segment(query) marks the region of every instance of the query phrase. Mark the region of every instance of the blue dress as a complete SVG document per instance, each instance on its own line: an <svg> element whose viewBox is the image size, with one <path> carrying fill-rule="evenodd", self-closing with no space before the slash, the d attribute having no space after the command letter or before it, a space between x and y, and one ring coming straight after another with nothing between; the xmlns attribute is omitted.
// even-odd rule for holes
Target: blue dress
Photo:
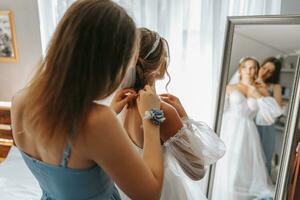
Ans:
<svg viewBox="0 0 300 200"><path fill-rule="evenodd" d="M261 141L262 146L265 154L266 162L266 166L269 173L269 174L271 173L272 163L272 159L274 154L276 141L276 136L277 132L275 128L275 124L267 126L263 126L257 125Z"/></svg>
<svg viewBox="0 0 300 200"><path fill-rule="evenodd" d="M275 128L275 124L271 124L273 125L268 125L264 126L258 125L257 126L259 133L263 150L265 154L266 162L266 166L269 174L271 173L272 163L272 159L274 154L276 141L276 136L277 132ZM273 96L273 85L271 85L268 90L270 95Z"/></svg>
<svg viewBox="0 0 300 200"><path fill-rule="evenodd" d="M63 158L59 166L48 164L33 158L24 152L20 151L23 158L26 164L29 168L37 180L42 190L42 195L41 200L121 200L121 199L112 179L97 165L87 169L72 169L68 168L68 160L70 156L71 152L71 145L72 144L68 143L64 151Z"/></svg>

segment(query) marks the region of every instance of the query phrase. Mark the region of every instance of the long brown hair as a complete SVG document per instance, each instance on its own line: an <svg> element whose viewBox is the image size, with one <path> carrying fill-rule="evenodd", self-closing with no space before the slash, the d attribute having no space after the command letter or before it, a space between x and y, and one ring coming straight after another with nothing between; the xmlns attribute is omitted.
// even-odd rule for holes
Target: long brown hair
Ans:
<svg viewBox="0 0 300 200"><path fill-rule="evenodd" d="M135 24L122 7L109 0L77 0L66 12L57 27L49 46L45 59L41 62L40 67L28 87L28 91L26 108L24 112L28 117L28 122L30 122L30 127L39 130L41 138L45 143L53 139L62 138L67 139L74 123L78 124L82 123L85 119L92 106L92 102L97 99L102 99L108 96L118 87L126 72L128 64L133 56L135 49L137 32Z"/></svg>
<svg viewBox="0 0 300 200"><path fill-rule="evenodd" d="M168 43L165 38L159 37L159 42L157 47L150 55L149 53L153 47L156 40L156 33L146 28L139 28L140 40L140 47L138 60L136 66L136 81L134 85L134 90L139 90L143 88L147 84L149 84L149 79L151 78L152 72L158 70L163 63L163 68L164 72L159 76L163 77L166 72L169 78L168 84L167 82L166 89L170 81L170 77L167 69L169 61L169 48Z"/></svg>
<svg viewBox="0 0 300 200"><path fill-rule="evenodd" d="M275 70L271 76L266 80L265 79L265 83L270 84L268 83L274 84L278 84L280 80L280 76L282 64L280 59L273 57L269 57L267 58L262 62L261 66L262 68L265 64L270 63L271 63L275 66Z"/></svg>

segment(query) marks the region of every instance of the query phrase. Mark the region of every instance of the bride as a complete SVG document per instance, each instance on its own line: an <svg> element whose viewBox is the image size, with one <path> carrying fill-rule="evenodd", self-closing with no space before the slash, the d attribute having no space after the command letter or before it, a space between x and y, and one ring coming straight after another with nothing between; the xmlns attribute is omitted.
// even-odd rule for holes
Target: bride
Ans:
<svg viewBox="0 0 300 200"><path fill-rule="evenodd" d="M257 75L259 67L259 63L253 58L247 57L242 59L239 65L239 72L240 76L239 81L235 84L229 84L226 89L226 93L223 117L221 131L221 137L225 142L227 149L227 153L218 163L216 168L213 195L213 200L238 200L261 199L272 199L273 194L273 189L270 183L264 160L264 155L259 136L254 120L255 119L257 124L272 124L275 118L281 114L281 110L274 98L263 96L263 92L258 90L255 86L254 81Z"/></svg>
<svg viewBox="0 0 300 200"><path fill-rule="evenodd" d="M201 185L198 180L204 177L207 166L216 162L225 152L225 148L224 144L213 131L212 129L202 122L196 122L188 117L178 98L170 94L161 94L161 109L164 111L166 120L160 126L161 142L164 155L164 166L165 170L163 187L161 195L161 200L201 200L207 199L201 190ZM154 87L156 79L162 79L166 73L167 75L168 47L167 41L156 33L145 28L139 29L141 39L140 44L140 51L138 61L135 67L132 68L125 77L122 88L132 88L134 93L142 89L148 84ZM143 127L141 127L142 121L134 99L122 112L120 117L127 132L129 137L135 145L137 150L142 154L143 152ZM130 199L121 192L122 199Z"/></svg>

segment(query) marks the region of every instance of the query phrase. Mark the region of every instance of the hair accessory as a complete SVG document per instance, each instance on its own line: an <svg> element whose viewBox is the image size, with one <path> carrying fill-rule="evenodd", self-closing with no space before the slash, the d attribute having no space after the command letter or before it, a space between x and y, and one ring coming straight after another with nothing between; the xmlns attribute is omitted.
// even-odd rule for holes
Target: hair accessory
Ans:
<svg viewBox="0 0 300 200"><path fill-rule="evenodd" d="M164 114L162 110L158 109L151 109L150 111L146 111L145 114L144 118L142 119L150 119L155 125L159 125L164 122L166 118L165 119Z"/></svg>
<svg viewBox="0 0 300 200"><path fill-rule="evenodd" d="M152 48L144 58L145 59L146 59L155 51L159 44L160 38L159 34L157 33L155 33L156 39L152 47Z"/></svg>

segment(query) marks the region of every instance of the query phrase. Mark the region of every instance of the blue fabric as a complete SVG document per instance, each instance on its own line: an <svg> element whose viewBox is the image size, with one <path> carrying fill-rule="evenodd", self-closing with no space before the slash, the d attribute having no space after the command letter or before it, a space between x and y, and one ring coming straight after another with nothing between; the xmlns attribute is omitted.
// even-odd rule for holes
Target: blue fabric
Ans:
<svg viewBox="0 0 300 200"><path fill-rule="evenodd" d="M263 197L265 198L261 198L261 200L273 200L273 198L271 197Z"/></svg>
<svg viewBox="0 0 300 200"><path fill-rule="evenodd" d="M108 176L100 167L96 165L88 169L84 169L80 170L67 168L68 160L70 156L71 150L71 146L69 143L64 151L63 158L60 166L51 165L35 159L20 150L22 156L25 162L35 177L38 181L43 193L41 200L121 200L119 194L112 181Z"/></svg>
<svg viewBox="0 0 300 200"><path fill-rule="evenodd" d="M266 166L270 175L271 171L272 163L272 160L275 148L276 138L276 132L275 125L270 125L272 126L257 126L258 128L259 133L261 141L262 146L265 154L266 160Z"/></svg>

